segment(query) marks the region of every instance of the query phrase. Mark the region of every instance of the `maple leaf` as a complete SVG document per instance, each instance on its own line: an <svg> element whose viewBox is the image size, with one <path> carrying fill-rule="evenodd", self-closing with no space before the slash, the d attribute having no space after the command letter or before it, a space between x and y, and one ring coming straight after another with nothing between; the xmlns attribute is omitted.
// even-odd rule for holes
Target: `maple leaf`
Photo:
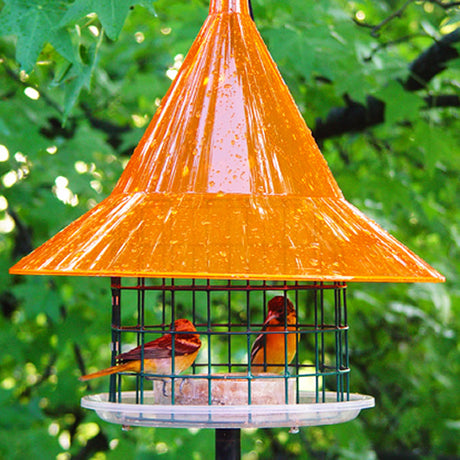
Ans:
<svg viewBox="0 0 460 460"><path fill-rule="evenodd" d="M127 16L131 7L135 5L140 5L154 12L152 4L153 0L77 0L70 6L60 23L65 24L80 18L92 12L96 13L108 37L113 40L117 39L121 31Z"/></svg>
<svg viewBox="0 0 460 460"><path fill-rule="evenodd" d="M5 5L0 14L0 29L6 35L17 35L16 59L20 64L22 69L27 72L31 71L45 43L51 43L56 50L68 60L73 60L74 52L69 33L66 29L60 26L60 22L66 11L67 3L63 1L57 2L53 0L4 0Z"/></svg>

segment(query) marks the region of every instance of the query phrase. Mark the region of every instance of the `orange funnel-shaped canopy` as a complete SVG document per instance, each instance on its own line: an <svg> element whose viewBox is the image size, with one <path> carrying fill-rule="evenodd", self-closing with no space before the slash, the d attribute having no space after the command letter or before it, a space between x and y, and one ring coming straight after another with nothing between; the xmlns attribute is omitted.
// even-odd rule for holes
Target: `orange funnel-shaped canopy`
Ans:
<svg viewBox="0 0 460 460"><path fill-rule="evenodd" d="M20 274L61 274L117 276L235 278L276 280L443 281L442 276L345 200L250 17L246 0L211 0L210 14L190 50L180 70L111 195L14 266L10 272Z"/></svg>

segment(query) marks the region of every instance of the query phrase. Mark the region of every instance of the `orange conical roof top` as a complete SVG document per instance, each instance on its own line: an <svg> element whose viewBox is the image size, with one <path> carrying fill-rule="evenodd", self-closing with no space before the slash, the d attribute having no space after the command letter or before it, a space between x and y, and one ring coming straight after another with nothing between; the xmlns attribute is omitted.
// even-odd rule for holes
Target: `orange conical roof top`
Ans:
<svg viewBox="0 0 460 460"><path fill-rule="evenodd" d="M443 281L442 276L345 200L250 17L246 0L211 0L210 13L175 79L111 195L94 208L16 264L10 271L19 274L70 274L77 275L270 279L288 279L379 281Z"/></svg>

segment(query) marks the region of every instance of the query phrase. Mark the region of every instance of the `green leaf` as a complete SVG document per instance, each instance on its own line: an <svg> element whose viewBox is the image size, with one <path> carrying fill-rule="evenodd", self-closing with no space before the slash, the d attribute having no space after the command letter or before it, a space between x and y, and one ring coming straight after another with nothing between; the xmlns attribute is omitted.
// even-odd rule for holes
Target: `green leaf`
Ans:
<svg viewBox="0 0 460 460"><path fill-rule="evenodd" d="M18 284L12 288L13 294L21 301L26 312L27 317L34 318L40 313L44 313L49 316L52 320L57 321L60 315L59 308L62 301L51 280L45 277L27 276L22 283Z"/></svg>
<svg viewBox="0 0 460 460"><path fill-rule="evenodd" d="M46 426L42 426L38 428L32 425L32 428L20 429L16 429L13 437L8 430L2 430L0 437L0 457L4 459L13 460L21 460L25 458L44 458L51 459L56 457L63 450L58 443L57 437L51 437ZM21 407L15 407L14 409L19 412L24 409ZM4 413L5 420L9 419L7 414ZM28 413L23 415L27 417ZM32 421L29 418L29 423Z"/></svg>
<svg viewBox="0 0 460 460"><path fill-rule="evenodd" d="M74 21L90 13L96 13L108 37L113 40L117 39L122 29L131 7L137 4L145 7L154 13L152 2L147 0L76 0L67 11L61 21L61 25Z"/></svg>
<svg viewBox="0 0 460 460"><path fill-rule="evenodd" d="M417 95L404 90L400 83L396 81L391 81L385 88L376 93L376 97L381 99L386 103L385 118L386 122L392 124L401 121L409 121L420 117L419 116L420 108L423 107L424 103L423 99Z"/></svg>
<svg viewBox="0 0 460 460"><path fill-rule="evenodd" d="M150 13L156 15L156 11L153 4L156 0L139 0L138 4L143 7L147 9Z"/></svg>
<svg viewBox="0 0 460 460"><path fill-rule="evenodd" d="M332 450L336 449L340 459L371 460L375 460L377 457L372 448L370 441L366 435L363 427L362 420L358 419L347 423L324 428L326 433L331 433L336 440L337 444Z"/></svg>
<svg viewBox="0 0 460 460"><path fill-rule="evenodd" d="M287 66L291 66L308 80L312 78L316 62L316 55L314 51L314 47L308 46L307 41L300 32L287 28L280 29L269 29L265 34L269 40L270 46L270 50L279 65Z"/></svg>
<svg viewBox="0 0 460 460"><path fill-rule="evenodd" d="M0 17L0 30L4 31L3 34L17 35L16 57L17 61L21 64L21 68L29 73L32 69L45 43L49 42L59 49L67 56L71 55L70 39L67 30L57 27L65 11L65 2L60 1L58 6L54 0L32 0L25 2L22 0L5 0L5 6L2 11Z"/></svg>
<svg viewBox="0 0 460 460"><path fill-rule="evenodd" d="M74 63L68 74L65 83L65 92L64 107L63 122L65 123L72 109L77 101L81 91L85 88L89 91L90 90L92 74L97 64L98 52L100 41L96 44L93 44L85 53L84 61L88 62L82 64Z"/></svg>
<svg viewBox="0 0 460 460"><path fill-rule="evenodd" d="M458 135L454 135L453 131L443 129L443 128L431 125L424 122L418 122L414 130L414 137L418 147L418 150L422 153L427 171L433 172L437 162L441 162L451 166L457 170L460 166L460 156L453 154L458 148Z"/></svg>
<svg viewBox="0 0 460 460"><path fill-rule="evenodd" d="M11 359L15 363L21 362L25 357L22 346L21 345L15 336L15 331L10 326L7 321L0 317L0 325L2 332L0 335L0 346L2 351L2 355L0 359L0 363L3 364ZM1 404L1 397L2 393L0 391L0 406Z"/></svg>
<svg viewBox="0 0 460 460"><path fill-rule="evenodd" d="M47 110L43 105L41 99L37 101L33 101L21 94L21 97L18 97L4 104L0 104L0 131L2 134L2 139L1 143L7 146L11 153L19 151L27 153L41 148L45 149L50 143L40 135L40 124L43 120L43 117L48 115ZM36 109L41 112L41 118L37 117ZM23 132L27 130L28 135L24 137ZM17 116L21 112L21 117Z"/></svg>

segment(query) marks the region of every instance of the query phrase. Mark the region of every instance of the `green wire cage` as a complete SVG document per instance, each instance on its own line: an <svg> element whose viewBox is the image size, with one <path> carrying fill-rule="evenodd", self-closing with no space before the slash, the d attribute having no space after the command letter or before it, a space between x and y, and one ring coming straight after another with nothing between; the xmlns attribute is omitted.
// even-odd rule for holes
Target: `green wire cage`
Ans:
<svg viewBox="0 0 460 460"><path fill-rule="evenodd" d="M110 393L84 397L82 401L84 407L96 409L101 417L108 421L126 425L229 428L286 426L293 428L302 426L343 422L354 418L362 408L373 407L373 397L350 394L346 289L345 283L220 280L198 279L187 280L181 279L112 278L112 366L117 364L116 357L128 347L140 346L142 359L144 344L166 333L179 336L182 332L170 330L170 326L177 318L189 317L195 325L202 343L198 356L186 373L154 374L142 370L138 373L123 372L110 376ZM256 338L275 333L262 329L268 301L277 295L291 301L297 314L295 327L277 333L287 342L289 334L296 335L296 353L290 364L287 356L279 363L274 363L282 370L277 373L254 370L250 358L251 347ZM286 355L289 347L281 345Z"/></svg>

